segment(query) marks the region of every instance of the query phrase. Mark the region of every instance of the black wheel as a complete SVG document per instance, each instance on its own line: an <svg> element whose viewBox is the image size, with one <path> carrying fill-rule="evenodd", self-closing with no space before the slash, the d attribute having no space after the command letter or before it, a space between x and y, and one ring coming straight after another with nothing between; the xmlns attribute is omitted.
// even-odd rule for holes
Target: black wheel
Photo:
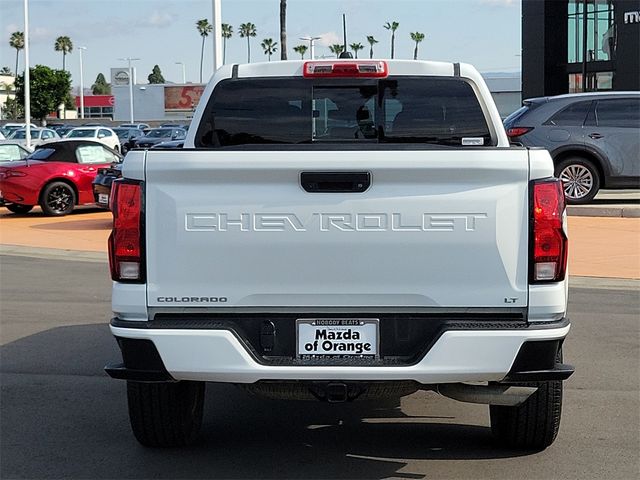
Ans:
<svg viewBox="0 0 640 480"><path fill-rule="evenodd" d="M32 210L33 206L32 205L12 204L8 204L7 203L6 208L10 211L17 214L25 214Z"/></svg>
<svg viewBox="0 0 640 480"><path fill-rule="evenodd" d="M528 398L523 404L514 407L490 406L491 431L494 436L499 442L508 447L521 449L542 450L553 444L558 432L561 417L562 397L562 381L550 381L548 382L539 382L519 383L520 386L538 387L537 391Z"/></svg>
<svg viewBox="0 0 640 480"><path fill-rule="evenodd" d="M581 157L571 157L561 161L556 165L555 172L556 177L562 180L566 199L569 204L585 204L591 202L598 192L600 187L600 177L597 169L592 162Z"/></svg>
<svg viewBox="0 0 640 480"><path fill-rule="evenodd" d="M142 445L150 447L174 447L190 445L197 440L202 422L205 386L205 382L197 382L185 381L174 383L144 383L127 381L128 404L131 427L136 438Z"/></svg>
<svg viewBox="0 0 640 480"><path fill-rule="evenodd" d="M69 184L62 182L53 182L47 185L46 185L41 194L40 201L40 206L45 214L51 216L62 216L70 213L74 208L76 201L76 196L74 190Z"/></svg>
<svg viewBox="0 0 640 480"><path fill-rule="evenodd" d="M497 441L510 448L537 450L543 450L553 443L558 433L561 418L563 389L562 381L548 381L544 382L527 382L517 383L518 386L537 387L537 391L521 404L513 407L497 406L490 406L491 431ZM556 363L562 363L562 348L557 352Z"/></svg>

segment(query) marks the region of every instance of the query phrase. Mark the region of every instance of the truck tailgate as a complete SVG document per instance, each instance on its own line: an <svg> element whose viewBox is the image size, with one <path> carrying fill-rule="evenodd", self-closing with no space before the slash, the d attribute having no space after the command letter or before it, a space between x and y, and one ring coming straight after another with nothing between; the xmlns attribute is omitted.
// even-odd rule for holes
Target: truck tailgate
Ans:
<svg viewBox="0 0 640 480"><path fill-rule="evenodd" d="M428 307L518 307L527 306L528 246L528 152L523 149L481 149L289 151L148 151L145 168L148 306L154 307ZM309 193L301 187L301 172L370 172L371 184L365 192Z"/></svg>

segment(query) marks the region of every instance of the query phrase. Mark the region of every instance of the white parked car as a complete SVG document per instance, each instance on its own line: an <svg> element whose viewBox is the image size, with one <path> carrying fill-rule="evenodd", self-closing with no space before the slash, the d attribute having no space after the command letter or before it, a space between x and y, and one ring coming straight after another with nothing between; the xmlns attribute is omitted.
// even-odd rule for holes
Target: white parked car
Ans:
<svg viewBox="0 0 640 480"><path fill-rule="evenodd" d="M116 133L110 128L99 126L85 126L72 129L72 130L67 133L66 138L77 138L94 139L99 142L120 153L120 142Z"/></svg>
<svg viewBox="0 0 640 480"><path fill-rule="evenodd" d="M60 138L58 134L54 130L46 128L30 128L31 146L36 146L51 140L55 140ZM26 144L26 129L22 128L12 132L8 138L22 144Z"/></svg>

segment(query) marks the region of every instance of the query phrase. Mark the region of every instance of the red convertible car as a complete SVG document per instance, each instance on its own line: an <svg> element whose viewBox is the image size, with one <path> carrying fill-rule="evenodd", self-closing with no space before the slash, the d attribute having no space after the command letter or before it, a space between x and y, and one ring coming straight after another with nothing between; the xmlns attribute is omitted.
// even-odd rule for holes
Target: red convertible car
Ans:
<svg viewBox="0 0 640 480"><path fill-rule="evenodd" d="M36 205L40 205L45 215L60 216L70 213L76 205L94 204L92 183L99 169L121 162L122 158L119 154L100 143L88 140L66 139L41 145L24 160L12 162L8 165L0 165L0 202L13 213L27 213Z"/></svg>

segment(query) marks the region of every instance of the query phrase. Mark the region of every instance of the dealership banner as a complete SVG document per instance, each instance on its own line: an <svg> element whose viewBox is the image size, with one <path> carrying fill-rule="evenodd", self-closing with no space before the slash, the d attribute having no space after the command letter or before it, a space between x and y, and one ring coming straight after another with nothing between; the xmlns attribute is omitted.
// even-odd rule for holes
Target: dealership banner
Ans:
<svg viewBox="0 0 640 480"><path fill-rule="evenodd" d="M164 91L164 95L165 111L189 111L194 110L197 106L204 90L205 85L190 85L186 86L165 86Z"/></svg>

